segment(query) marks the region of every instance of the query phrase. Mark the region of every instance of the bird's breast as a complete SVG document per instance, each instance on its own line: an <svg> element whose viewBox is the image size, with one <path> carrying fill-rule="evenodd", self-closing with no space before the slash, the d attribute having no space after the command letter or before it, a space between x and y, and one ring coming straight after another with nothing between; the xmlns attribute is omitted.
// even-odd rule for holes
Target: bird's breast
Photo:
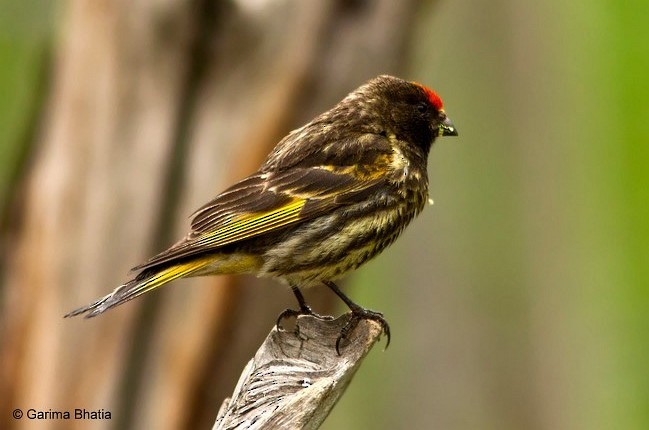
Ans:
<svg viewBox="0 0 649 430"><path fill-rule="evenodd" d="M266 252L262 275L281 277L298 284L337 278L354 269L378 254L395 241L405 228L424 207L427 195L425 190L417 190L409 180L398 184L392 184L365 201L344 207L334 213L306 222L294 230L281 241Z"/></svg>

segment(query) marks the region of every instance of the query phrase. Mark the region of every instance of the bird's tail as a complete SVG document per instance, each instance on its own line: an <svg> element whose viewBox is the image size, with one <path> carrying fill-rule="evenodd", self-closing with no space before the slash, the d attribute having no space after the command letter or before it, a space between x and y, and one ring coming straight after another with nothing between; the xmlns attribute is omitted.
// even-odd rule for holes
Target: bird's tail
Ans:
<svg viewBox="0 0 649 430"><path fill-rule="evenodd" d="M147 271L143 272L133 279L118 287L111 293L88 305L74 310L65 315L65 318L85 314L85 318L92 318L102 313L107 310L131 300L139 296L155 289L171 281L181 277L189 276L208 265L212 261L208 258L206 258L174 265L152 273Z"/></svg>

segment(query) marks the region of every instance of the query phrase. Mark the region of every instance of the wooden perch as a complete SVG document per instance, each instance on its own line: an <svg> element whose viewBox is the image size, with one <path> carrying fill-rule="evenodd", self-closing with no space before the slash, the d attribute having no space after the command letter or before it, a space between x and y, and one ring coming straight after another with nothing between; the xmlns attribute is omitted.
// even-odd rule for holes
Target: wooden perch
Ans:
<svg viewBox="0 0 649 430"><path fill-rule="evenodd" d="M379 339L382 331L378 323L368 320L362 320L341 345L341 356L336 353L335 344L342 328L349 319L349 313L334 320L324 320L311 316L298 316L294 330L284 331L274 327L255 355L245 367L232 396L224 401L219 411L213 430L230 429L317 429L322 423L345 390L366 354Z"/></svg>

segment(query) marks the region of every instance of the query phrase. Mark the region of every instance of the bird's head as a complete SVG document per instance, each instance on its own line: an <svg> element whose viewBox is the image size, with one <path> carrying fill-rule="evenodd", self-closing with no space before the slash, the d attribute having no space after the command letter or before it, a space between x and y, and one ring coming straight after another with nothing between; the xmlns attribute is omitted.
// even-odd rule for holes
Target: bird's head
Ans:
<svg viewBox="0 0 649 430"><path fill-rule="evenodd" d="M418 83L408 81L388 75L381 75L371 80L348 96L357 101L362 101L364 111L376 110L386 132L395 135L399 140L408 142L422 148L426 154L436 137L447 136L458 136L457 130L444 111L443 102L436 92Z"/></svg>

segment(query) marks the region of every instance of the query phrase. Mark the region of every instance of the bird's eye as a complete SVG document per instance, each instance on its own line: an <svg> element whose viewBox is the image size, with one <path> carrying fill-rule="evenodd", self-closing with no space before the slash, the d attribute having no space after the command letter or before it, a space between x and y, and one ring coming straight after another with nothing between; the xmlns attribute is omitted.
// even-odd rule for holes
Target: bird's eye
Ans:
<svg viewBox="0 0 649 430"><path fill-rule="evenodd" d="M419 103L417 106L417 108L418 112L423 113L427 112L428 110L428 105L425 103Z"/></svg>

